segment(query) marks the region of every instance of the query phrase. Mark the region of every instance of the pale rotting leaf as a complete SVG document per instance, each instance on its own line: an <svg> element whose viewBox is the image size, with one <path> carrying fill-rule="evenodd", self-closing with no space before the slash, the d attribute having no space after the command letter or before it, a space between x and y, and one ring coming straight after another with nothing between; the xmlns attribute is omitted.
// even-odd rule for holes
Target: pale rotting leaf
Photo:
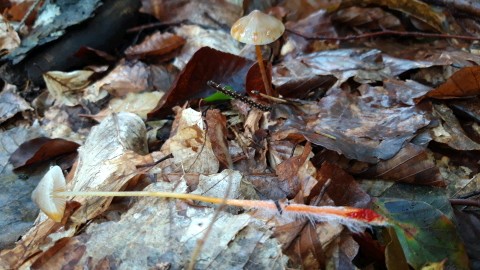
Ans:
<svg viewBox="0 0 480 270"><path fill-rule="evenodd" d="M12 25L5 20L4 16L0 15L0 51L2 55L7 53L11 51L19 46L21 41L17 32L13 29Z"/></svg>
<svg viewBox="0 0 480 270"><path fill-rule="evenodd" d="M139 116L144 120L147 118L147 114L156 106L161 97L162 97L163 93L159 92L154 92L132 93L132 92L121 98L118 97L111 99L107 107L95 115L89 116L99 122L113 113L127 112L133 113Z"/></svg>
<svg viewBox="0 0 480 270"><path fill-rule="evenodd" d="M207 175L217 173L219 169L219 162L214 153L209 136L207 136L201 113L189 108L181 111L181 117L175 134L162 146L169 149L169 152L173 154L173 161L174 165L178 171L190 172L194 172Z"/></svg>
<svg viewBox="0 0 480 270"><path fill-rule="evenodd" d="M79 70L77 71L68 72L54 71L49 71L43 75L47 88L49 92L57 101L57 103L62 104L69 106L74 106L79 104L82 97L84 93L85 89L90 83L89 79L94 73L93 71L83 70Z"/></svg>

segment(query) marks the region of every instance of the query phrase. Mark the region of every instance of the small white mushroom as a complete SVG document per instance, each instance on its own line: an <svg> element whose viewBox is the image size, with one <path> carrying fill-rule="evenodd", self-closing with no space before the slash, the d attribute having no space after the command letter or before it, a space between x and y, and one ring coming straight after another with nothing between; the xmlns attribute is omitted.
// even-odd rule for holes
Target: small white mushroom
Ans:
<svg viewBox="0 0 480 270"><path fill-rule="evenodd" d="M62 171L59 166L52 166L48 172L46 173L32 193L32 199L41 210L43 212L49 217L55 221L59 222L63 219L64 212L66 205L66 198L53 195L56 192L61 192L65 191L66 187L66 181Z"/></svg>

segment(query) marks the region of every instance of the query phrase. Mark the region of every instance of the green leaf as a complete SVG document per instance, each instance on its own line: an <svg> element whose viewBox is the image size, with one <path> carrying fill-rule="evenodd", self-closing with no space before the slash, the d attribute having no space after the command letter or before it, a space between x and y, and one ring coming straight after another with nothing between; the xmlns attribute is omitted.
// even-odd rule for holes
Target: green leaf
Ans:
<svg viewBox="0 0 480 270"><path fill-rule="evenodd" d="M203 99L206 102L215 102L231 100L233 98L221 92L218 91ZM228 86L224 87L230 91L234 91L232 87Z"/></svg>
<svg viewBox="0 0 480 270"><path fill-rule="evenodd" d="M440 262L447 258L446 267L456 269L468 269L468 259L463 244L458 235L455 227L451 220L439 210L424 202L418 201L411 201L400 199L380 199L375 202L378 211L390 219L408 263L416 269L420 269L424 266L430 263Z"/></svg>

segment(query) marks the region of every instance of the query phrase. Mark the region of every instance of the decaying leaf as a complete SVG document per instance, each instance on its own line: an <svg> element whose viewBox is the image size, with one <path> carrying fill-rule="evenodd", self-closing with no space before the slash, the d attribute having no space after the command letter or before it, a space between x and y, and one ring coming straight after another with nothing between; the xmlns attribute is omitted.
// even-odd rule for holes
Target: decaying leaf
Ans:
<svg viewBox="0 0 480 270"><path fill-rule="evenodd" d="M125 96L129 93L134 93L143 91L148 89L148 80L150 73L147 67L143 62L137 61L123 61L118 65L106 76L100 80L97 81L85 89L85 99L93 102L105 97L109 93L114 96L119 97Z"/></svg>
<svg viewBox="0 0 480 270"><path fill-rule="evenodd" d="M0 16L0 51L4 54L16 48L20 45L20 39L17 32L15 31L11 25L7 22L3 16Z"/></svg>

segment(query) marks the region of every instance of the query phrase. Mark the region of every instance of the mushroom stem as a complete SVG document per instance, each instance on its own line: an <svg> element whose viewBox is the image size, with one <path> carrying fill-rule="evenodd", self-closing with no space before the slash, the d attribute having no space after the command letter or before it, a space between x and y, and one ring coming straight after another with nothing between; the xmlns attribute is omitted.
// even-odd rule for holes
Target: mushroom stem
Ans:
<svg viewBox="0 0 480 270"><path fill-rule="evenodd" d="M315 206L291 203L287 203L276 201L252 200L230 199L215 197L210 197L189 193L189 194L169 192L153 191L132 191L114 192L92 191L85 192L81 191L58 191L52 193L52 197L81 196L86 197L98 196L107 197L143 197L143 196L179 199L188 200L192 200L215 204L222 204L239 207L246 209L261 209L273 211L277 211L281 213L290 213L296 215L305 215L314 219L327 220L331 219L339 221L344 224L348 224L355 222L363 224L378 225L382 226L388 224L386 219L373 211L368 209L355 208L351 207L321 206Z"/></svg>
<svg viewBox="0 0 480 270"><path fill-rule="evenodd" d="M266 71L264 66L262 54L261 50L260 45L255 45L257 58L261 74L264 84L266 92L266 94L270 96L274 96L271 88L270 83L267 77Z"/></svg>

